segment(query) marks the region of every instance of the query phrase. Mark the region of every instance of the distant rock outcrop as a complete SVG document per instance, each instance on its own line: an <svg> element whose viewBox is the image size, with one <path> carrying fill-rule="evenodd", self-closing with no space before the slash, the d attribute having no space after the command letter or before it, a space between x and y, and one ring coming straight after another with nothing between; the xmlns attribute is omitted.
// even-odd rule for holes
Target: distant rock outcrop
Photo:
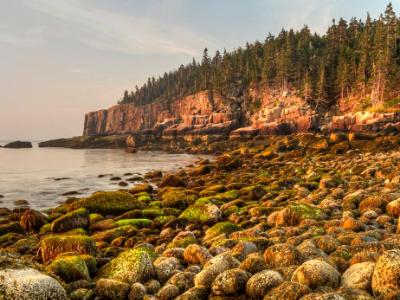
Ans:
<svg viewBox="0 0 400 300"><path fill-rule="evenodd" d="M14 141L16 142L11 142L3 146L5 148L32 148L32 143L27 141Z"/></svg>

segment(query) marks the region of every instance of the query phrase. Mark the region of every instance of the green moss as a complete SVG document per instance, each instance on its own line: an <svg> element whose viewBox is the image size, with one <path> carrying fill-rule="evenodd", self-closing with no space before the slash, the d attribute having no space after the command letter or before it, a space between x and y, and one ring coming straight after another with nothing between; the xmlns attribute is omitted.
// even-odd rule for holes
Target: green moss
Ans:
<svg viewBox="0 0 400 300"><path fill-rule="evenodd" d="M185 209L187 207L192 203L194 203L197 198L197 194L192 191L179 188L167 188L162 191L161 195L162 205L164 207L169 207L181 209Z"/></svg>
<svg viewBox="0 0 400 300"><path fill-rule="evenodd" d="M182 211L178 209L174 208L163 208L163 210L166 216L167 215L171 215L177 217L182 213Z"/></svg>
<svg viewBox="0 0 400 300"><path fill-rule="evenodd" d="M167 248L185 248L188 246L192 244L196 244L198 243L196 239L192 237L188 236L186 237L178 240L174 240L167 245Z"/></svg>
<svg viewBox="0 0 400 300"><path fill-rule="evenodd" d="M59 254L69 252L75 252L79 254L87 254L94 255L96 252L96 246L95 241L91 238L87 236L83 235L51 235L44 238L41 242L39 248L39 252L42 258L42 261L45 263L51 259L56 258Z"/></svg>
<svg viewBox="0 0 400 300"><path fill-rule="evenodd" d="M117 280L131 284L136 282L140 282L144 281L148 279L154 275L153 270L152 261L156 256L153 250L143 247L139 247L141 248L128 249L112 260L107 264L100 269L98 273L98 278L108 278Z"/></svg>
<svg viewBox="0 0 400 300"><path fill-rule="evenodd" d="M225 190L225 186L223 185L215 185L213 186L207 187L207 188L203 190L198 194L202 197L206 197L214 195L218 193L226 191Z"/></svg>
<svg viewBox="0 0 400 300"><path fill-rule="evenodd" d="M39 241L36 237L32 236L33 237L29 237L21 239L20 239L7 248L7 252L12 252L20 254L36 254L38 249Z"/></svg>
<svg viewBox="0 0 400 300"><path fill-rule="evenodd" d="M69 231L62 233L64 235L87 235L87 231L85 229L81 228L76 228L74 229L73 229Z"/></svg>
<svg viewBox="0 0 400 300"><path fill-rule="evenodd" d="M24 236L24 235L17 233L8 233L1 236L0 237L0 245L3 247L10 245L14 243L18 240L25 237Z"/></svg>
<svg viewBox="0 0 400 300"><path fill-rule="evenodd" d="M161 208L162 206L162 202L160 201L153 201L149 203L148 207L151 208Z"/></svg>
<svg viewBox="0 0 400 300"><path fill-rule="evenodd" d="M159 224L163 225L176 218L175 216L161 216L154 218L153 222L154 221L155 223L159 223Z"/></svg>
<svg viewBox="0 0 400 300"><path fill-rule="evenodd" d="M211 196L209 197L204 197L197 199L195 203L193 204L195 205L200 206L202 205L213 204L217 201L213 202L212 201L213 198Z"/></svg>
<svg viewBox="0 0 400 300"><path fill-rule="evenodd" d="M112 214L119 214L130 210L137 209L142 207L142 202L140 201L134 196L125 192L118 191L114 192L98 192L89 197L80 200L70 205L69 209L72 210L79 208L84 208L88 209L91 213Z"/></svg>
<svg viewBox="0 0 400 300"><path fill-rule="evenodd" d="M118 226L122 226L131 225L135 226L139 228L149 227L152 225L152 221L148 219L123 219L116 222L117 227Z"/></svg>
<svg viewBox="0 0 400 300"><path fill-rule="evenodd" d="M70 282L83 279L86 280L90 280L89 271L85 262L80 256L76 255L72 255L66 256L59 257L51 262L52 263L48 266L48 270L59 276L59 277L66 282Z"/></svg>
<svg viewBox="0 0 400 300"><path fill-rule="evenodd" d="M232 214L234 213L238 213L240 210L238 206L234 205L232 206L231 206L225 210L224 210L222 214L223 214L224 217L228 217Z"/></svg>
<svg viewBox="0 0 400 300"><path fill-rule="evenodd" d="M90 225L94 224L105 219L104 218L101 214L95 213L91 213L93 214L89 214L89 219Z"/></svg>
<svg viewBox="0 0 400 300"><path fill-rule="evenodd" d="M22 227L19 223L20 222L10 222L10 223L2 225L0 225L0 235L3 235L9 233L19 233L23 234L24 233L24 229Z"/></svg>
<svg viewBox="0 0 400 300"><path fill-rule="evenodd" d="M51 228L52 224L50 223L43 225L40 229L39 233L41 234L45 234L51 232Z"/></svg>
<svg viewBox="0 0 400 300"><path fill-rule="evenodd" d="M228 202L236 199L240 196L238 191L236 190L231 190L229 191L225 191L227 192L216 194L218 195L213 196L215 199L220 200L224 202Z"/></svg>
<svg viewBox="0 0 400 300"><path fill-rule="evenodd" d="M301 219L316 219L316 220L320 219L323 213L319 208L310 206L305 204L293 204L288 207L301 217Z"/></svg>
<svg viewBox="0 0 400 300"><path fill-rule="evenodd" d="M205 239L208 240L209 240L221 234L226 233L224 234L229 234L236 231L240 230L240 227L230 222L221 222L214 225L210 228L206 230L205 235Z"/></svg>
<svg viewBox="0 0 400 300"><path fill-rule="evenodd" d="M86 227L90 226L89 225L89 213L87 209L83 208L79 208L65 215L58 218L52 222L51 230L54 232L58 233L66 231L77 228Z"/></svg>
<svg viewBox="0 0 400 300"><path fill-rule="evenodd" d="M194 222L198 222L203 223L215 217L211 214L208 208L212 206L210 205L192 205L184 211L182 213L179 217L183 218L187 218L189 221Z"/></svg>
<svg viewBox="0 0 400 300"><path fill-rule="evenodd" d="M151 196L147 195L142 195L138 197L138 200L144 203L148 203L152 201L152 200Z"/></svg>
<svg viewBox="0 0 400 300"><path fill-rule="evenodd" d="M116 238L123 236L125 237L129 237L136 233L137 233L137 227L132 225L124 225L126 226L122 226L103 231L97 233L91 236L95 241L99 241L110 242Z"/></svg>
<svg viewBox="0 0 400 300"><path fill-rule="evenodd" d="M261 198L267 192L263 186L259 185L252 185L254 186L250 186L243 188L239 191L240 195L245 196L250 199L253 200L257 200Z"/></svg>
<svg viewBox="0 0 400 300"><path fill-rule="evenodd" d="M153 219L157 217L165 215L164 211L160 210L162 209L152 208L148 208L150 209L146 209L142 210L142 213L144 218Z"/></svg>

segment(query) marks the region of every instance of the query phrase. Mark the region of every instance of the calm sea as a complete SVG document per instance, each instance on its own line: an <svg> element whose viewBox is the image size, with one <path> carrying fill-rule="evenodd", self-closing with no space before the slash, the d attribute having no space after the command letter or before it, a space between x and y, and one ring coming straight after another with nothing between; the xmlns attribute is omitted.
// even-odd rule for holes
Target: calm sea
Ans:
<svg viewBox="0 0 400 300"><path fill-rule="evenodd" d="M151 170L161 170L166 171L175 170L193 163L198 160L199 156L184 154L169 154L161 152L140 152L133 154L128 153L120 149L88 149L38 148L36 143L33 149L10 149L0 148L0 196L0 207L14 208L16 200L26 200L31 208L40 210L55 206L68 197L64 193L76 191L82 196L88 195L95 191L104 190L115 190L119 188L118 181L110 181L111 176L119 176L124 179L137 175L142 175ZM128 187L137 184L137 182L131 182ZM108 174L100 179L100 174ZM135 175L123 175L130 172Z"/></svg>

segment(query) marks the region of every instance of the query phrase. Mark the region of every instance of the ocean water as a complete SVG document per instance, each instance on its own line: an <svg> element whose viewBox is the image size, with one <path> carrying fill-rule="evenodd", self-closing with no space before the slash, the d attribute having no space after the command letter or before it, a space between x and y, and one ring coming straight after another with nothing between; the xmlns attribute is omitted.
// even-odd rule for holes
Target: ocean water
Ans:
<svg viewBox="0 0 400 300"><path fill-rule="evenodd" d="M119 188L118 181L109 180L113 176L118 176L125 180L132 176L142 175L152 170L172 171L196 162L200 157L196 155L182 154L169 154L161 152L149 152L127 153L121 149L88 149L38 148L35 143L33 149L10 149L0 148L0 196L0 207L12 208L17 206L15 200L26 200L31 208L41 210L55 206L69 196L62 195L69 192L76 192L80 194L72 196L81 197L100 190L115 190ZM140 182L127 182L131 187ZM134 175L123 175L130 172ZM101 173L106 175L100 178Z"/></svg>

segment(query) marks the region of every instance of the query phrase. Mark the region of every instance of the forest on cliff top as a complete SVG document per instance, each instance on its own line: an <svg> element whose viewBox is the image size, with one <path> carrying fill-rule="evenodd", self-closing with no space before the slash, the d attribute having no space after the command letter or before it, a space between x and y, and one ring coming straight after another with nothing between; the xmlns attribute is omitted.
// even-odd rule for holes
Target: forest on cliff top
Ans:
<svg viewBox="0 0 400 300"><path fill-rule="evenodd" d="M349 21L340 19L337 23L334 19L324 35L312 33L307 25L298 31L283 29L276 37L269 33L264 42L249 43L231 52L217 50L214 56L210 56L207 49L204 50L201 62L193 61L157 78L152 77L142 86L132 91L125 91L120 103L130 103L141 105L163 100L172 100L206 90L210 91L210 97L215 92L227 97L234 96L233 91L245 91L251 88L263 87L277 89L283 91L294 90L311 105L329 108L340 99L355 96L366 107L389 107L400 103L400 20L390 3L378 19L372 19L369 14L364 21L353 18Z"/></svg>

